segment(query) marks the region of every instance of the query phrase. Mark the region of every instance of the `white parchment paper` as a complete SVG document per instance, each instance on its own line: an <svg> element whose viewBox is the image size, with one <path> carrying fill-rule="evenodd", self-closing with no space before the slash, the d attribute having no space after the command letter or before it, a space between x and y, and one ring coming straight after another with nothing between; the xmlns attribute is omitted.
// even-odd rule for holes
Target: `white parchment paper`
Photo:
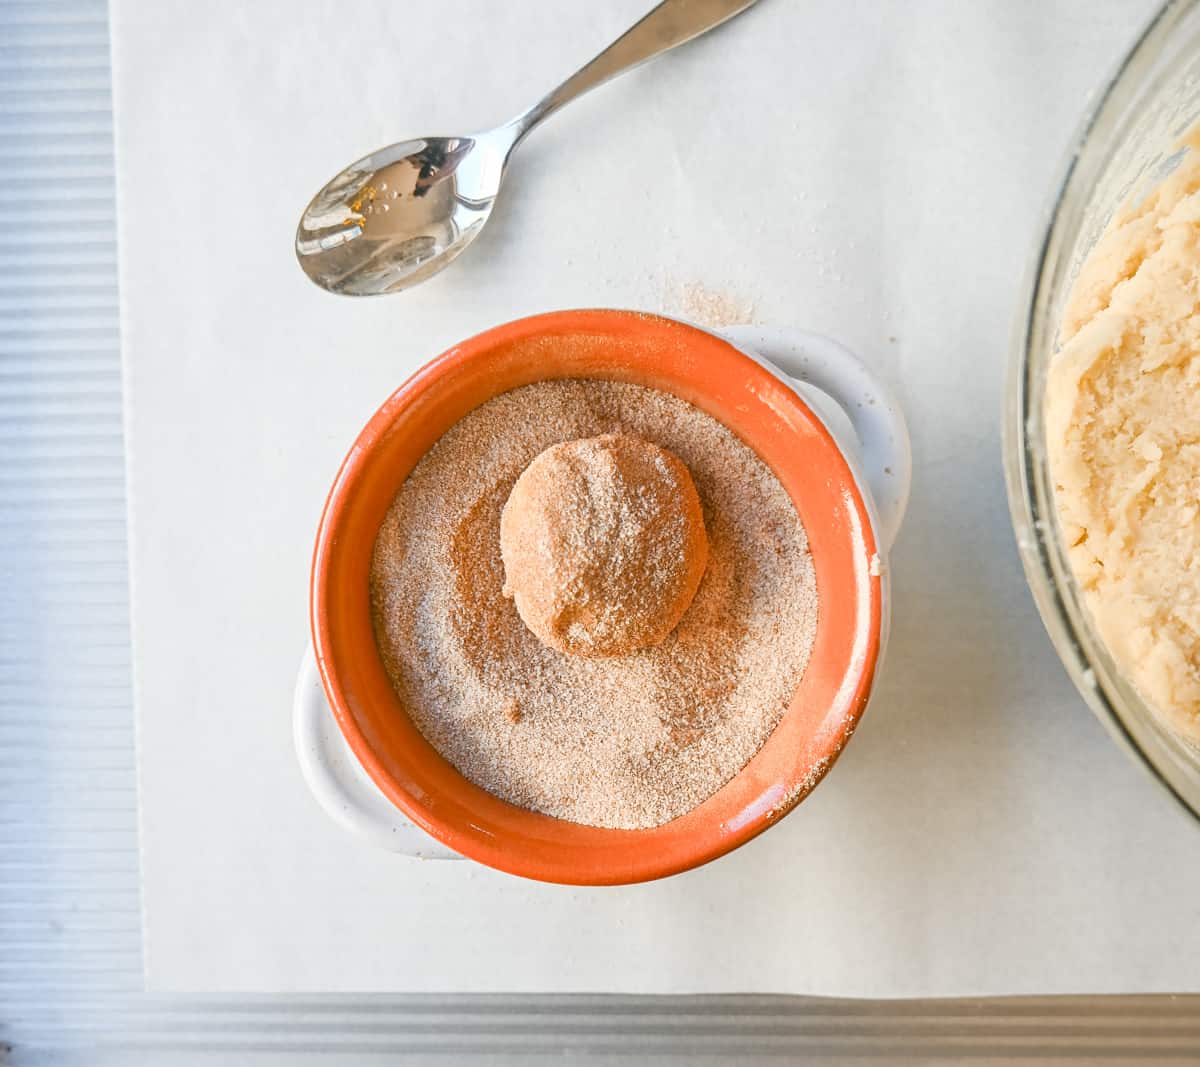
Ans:
<svg viewBox="0 0 1200 1067"><path fill-rule="evenodd" d="M292 231L303 203L338 167L370 149L413 134L470 132L516 113L638 17L649 1L403 0L116 1L113 7L148 986L158 990L755 991L885 996L1200 989L1200 831L1115 748L1070 686L1041 629L1017 563L1003 495L998 422L1016 288L1067 139L1093 90L1151 12L1150 0L915 0L766 0L721 32L626 76L565 110L521 150L494 221L472 251L446 274L407 294L362 302L333 298L309 285L291 258ZM910 516L894 555L894 633L878 694L855 740L822 787L776 829L711 866L655 885L593 891L533 885L465 863L416 862L373 851L341 833L308 796L291 748L289 698L306 635L307 567L327 485L355 433L388 393L425 360L480 329L529 312L588 304L681 312L696 285L765 322L826 332L854 348L896 388L912 419L916 473Z"/></svg>

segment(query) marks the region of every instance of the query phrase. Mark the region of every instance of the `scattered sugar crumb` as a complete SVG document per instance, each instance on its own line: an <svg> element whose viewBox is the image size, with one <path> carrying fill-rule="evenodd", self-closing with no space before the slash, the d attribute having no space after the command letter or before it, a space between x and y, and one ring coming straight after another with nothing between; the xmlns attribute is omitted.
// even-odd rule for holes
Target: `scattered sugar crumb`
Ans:
<svg viewBox="0 0 1200 1067"><path fill-rule="evenodd" d="M805 777L792 788L768 813L768 820L774 820L787 813L812 790L829 768L833 756L825 756L818 760L809 770Z"/></svg>
<svg viewBox="0 0 1200 1067"><path fill-rule="evenodd" d="M711 288L697 281L680 282L669 279L663 286L663 300L665 311L702 327L714 329L726 326L755 323L756 319L756 307L754 302L742 295L729 290Z"/></svg>

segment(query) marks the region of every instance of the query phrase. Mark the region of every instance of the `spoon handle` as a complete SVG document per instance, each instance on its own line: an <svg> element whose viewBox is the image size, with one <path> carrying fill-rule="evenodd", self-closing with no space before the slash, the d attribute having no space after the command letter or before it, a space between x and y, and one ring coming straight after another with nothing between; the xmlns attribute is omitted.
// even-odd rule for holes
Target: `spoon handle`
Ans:
<svg viewBox="0 0 1200 1067"><path fill-rule="evenodd" d="M623 72L700 35L752 6L757 0L663 0L635 25L587 64L510 124L517 142L539 123L566 103Z"/></svg>

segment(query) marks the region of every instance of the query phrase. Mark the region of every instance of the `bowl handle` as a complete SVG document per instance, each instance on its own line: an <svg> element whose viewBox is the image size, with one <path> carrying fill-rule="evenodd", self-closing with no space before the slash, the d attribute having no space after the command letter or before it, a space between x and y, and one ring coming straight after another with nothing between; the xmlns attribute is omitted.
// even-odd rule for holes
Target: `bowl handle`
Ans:
<svg viewBox="0 0 1200 1067"><path fill-rule="evenodd" d="M457 859L461 857L408 821L369 778L347 745L328 705L313 653L311 647L305 651L296 682L293 706L293 735L298 760L304 779L317 802L333 820L356 836L384 850L427 859Z"/></svg>
<svg viewBox="0 0 1200 1067"><path fill-rule="evenodd" d="M906 424L900 406L880 379L844 346L824 336L803 331L752 326L732 326L718 331L733 345L759 361L810 400L844 450L868 492L876 519L877 535L884 553L891 548L903 520L911 484L911 450ZM811 397L813 388L837 406L833 419L819 397ZM847 441L837 422L847 422L854 439Z"/></svg>

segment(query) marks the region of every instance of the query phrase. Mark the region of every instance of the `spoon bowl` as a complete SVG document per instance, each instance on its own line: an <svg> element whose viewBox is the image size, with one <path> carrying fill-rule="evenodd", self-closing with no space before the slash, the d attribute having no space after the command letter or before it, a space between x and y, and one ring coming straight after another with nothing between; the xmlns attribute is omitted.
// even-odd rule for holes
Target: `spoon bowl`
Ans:
<svg viewBox="0 0 1200 1067"><path fill-rule="evenodd" d="M329 291L349 295L374 295L397 291L422 281L448 264L477 236L490 215L515 138L507 126L478 136L412 139L389 146L360 159L339 173L316 194L302 215L296 234L296 255L308 278Z"/></svg>

